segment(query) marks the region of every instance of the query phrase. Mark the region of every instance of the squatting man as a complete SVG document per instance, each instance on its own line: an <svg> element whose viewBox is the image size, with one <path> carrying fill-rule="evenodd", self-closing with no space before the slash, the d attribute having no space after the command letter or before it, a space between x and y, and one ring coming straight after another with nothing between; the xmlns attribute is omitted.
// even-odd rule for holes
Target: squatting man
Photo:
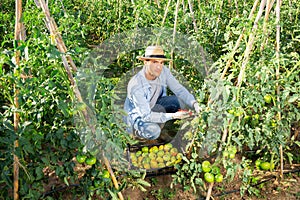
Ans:
<svg viewBox="0 0 300 200"><path fill-rule="evenodd" d="M171 60L167 59L161 46L148 46L145 51L145 55L136 57L144 62L143 68L135 75L129 81L127 88L127 96L124 104L124 108L128 115L125 118L125 122L130 127L128 131L141 138L152 140L157 139L161 133L161 124L173 119L183 119L189 117L189 113L181 111L184 107L188 106L190 109L194 109L196 113L200 113L200 108L194 96L174 77L170 71L170 69L164 66L164 62ZM174 95L167 96L167 87L172 91Z"/></svg>

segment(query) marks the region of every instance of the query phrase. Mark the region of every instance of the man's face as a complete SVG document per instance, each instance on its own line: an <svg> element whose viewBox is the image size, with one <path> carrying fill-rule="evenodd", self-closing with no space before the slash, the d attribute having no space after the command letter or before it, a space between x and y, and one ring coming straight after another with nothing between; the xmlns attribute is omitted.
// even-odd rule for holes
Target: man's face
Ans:
<svg viewBox="0 0 300 200"><path fill-rule="evenodd" d="M153 80L160 75L163 67L164 61L160 60L148 60L150 61L145 61L145 63L144 63L146 67L146 78L150 80Z"/></svg>

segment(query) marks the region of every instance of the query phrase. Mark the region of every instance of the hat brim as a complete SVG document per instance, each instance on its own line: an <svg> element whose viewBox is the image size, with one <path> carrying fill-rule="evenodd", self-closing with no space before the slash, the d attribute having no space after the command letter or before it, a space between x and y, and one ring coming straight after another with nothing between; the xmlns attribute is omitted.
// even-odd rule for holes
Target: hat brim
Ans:
<svg viewBox="0 0 300 200"><path fill-rule="evenodd" d="M140 60L157 60L168 61L172 61L172 59L165 58L153 57L147 57L137 56L137 59Z"/></svg>

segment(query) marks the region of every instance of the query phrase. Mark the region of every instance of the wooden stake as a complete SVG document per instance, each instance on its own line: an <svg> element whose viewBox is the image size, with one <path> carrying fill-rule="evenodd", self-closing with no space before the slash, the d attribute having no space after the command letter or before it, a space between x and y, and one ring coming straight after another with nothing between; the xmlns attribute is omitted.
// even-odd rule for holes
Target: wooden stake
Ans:
<svg viewBox="0 0 300 200"><path fill-rule="evenodd" d="M275 0L273 0L271 3L271 0L267 0L267 2L265 10L265 15L263 27L263 34L266 38L264 42L261 43L261 47L260 49L262 52L266 43L267 45L268 40L267 31L266 27L269 16L272 6L273 5Z"/></svg>
<svg viewBox="0 0 300 200"><path fill-rule="evenodd" d="M276 13L276 53L277 66L276 71L276 79L279 80L280 78L280 12L281 0L277 0L275 11ZM278 110L279 110L277 116L279 122L281 119L281 114L280 109L281 111L280 104L280 96L279 98L280 92L280 86L277 80L276 86L277 102ZM283 178L283 150L282 145L279 146L280 154L280 177Z"/></svg>
<svg viewBox="0 0 300 200"><path fill-rule="evenodd" d="M191 1L192 0L188 0L188 1L190 12L192 16L193 23L195 32L196 32L197 34L198 30L195 18L193 10L193 5Z"/></svg>
<svg viewBox="0 0 300 200"><path fill-rule="evenodd" d="M234 48L231 53L229 58L226 63L226 65L222 73L221 77L223 80L225 76L233 59L233 57L235 53L240 45L242 39L245 31L246 29L247 28L243 28L242 32L239 37L236 43ZM256 10L259 0L256 0L254 3L250 13L248 17L248 19L251 19L255 10Z"/></svg>
<svg viewBox="0 0 300 200"><path fill-rule="evenodd" d="M178 13L180 4L180 0L177 0L176 7L174 15L175 15L175 18L173 30L173 46L175 46L176 33L177 29ZM174 60L174 50L172 47L171 54L171 59ZM170 62L169 65L169 66L171 69L174 68L174 62Z"/></svg>
<svg viewBox="0 0 300 200"><path fill-rule="evenodd" d="M103 153L104 162L107 168L107 169L109 172L111 176L111 178L116 189L118 190L119 188L117 180L112 169L110 164L108 160ZM118 197L119 195L120 200L123 200L124 199L122 193L120 192L118 192Z"/></svg>
<svg viewBox="0 0 300 200"><path fill-rule="evenodd" d="M258 22L262 15L264 10L264 8L266 4L266 0L262 0L260 6L260 8L256 17L251 33L249 36L248 44L245 51L243 60L240 72L238 77L238 81L236 85L238 87L240 87L244 78L244 74L246 69L246 64L247 66L248 62L252 48L254 42L255 36L256 31L258 26Z"/></svg>
<svg viewBox="0 0 300 200"><path fill-rule="evenodd" d="M162 23L162 27L163 27L167 16L169 7L171 2L171 0L168 0L167 6L166 6L164 15Z"/></svg>
<svg viewBox="0 0 300 200"><path fill-rule="evenodd" d="M69 57L65 56L67 49L57 28L57 26L54 20L50 15L50 13L49 9L44 0L39 0L40 6L42 9L45 15L46 20L46 24L49 30L51 35L54 36L57 48L62 53L62 61L70 82L73 87L73 91L75 95L75 96L80 103L84 103L83 99L79 90L72 74L71 67L70 69L69 65L73 66L73 70L75 65L73 62L71 64L68 61L72 60L70 56ZM106 167L109 171L111 176L114 183L115 188L118 189L118 183L109 163L108 159L106 158L104 154L102 154L103 159ZM89 125L89 127L93 133L97 133L96 132L95 126L91 123L89 123L91 120L87 110L87 108L85 108L82 112L87 124ZM121 192L118 193L120 199L123 200L123 197Z"/></svg>
<svg viewBox="0 0 300 200"><path fill-rule="evenodd" d="M17 43L17 45L19 45L19 41L23 39L24 34L22 32L22 25L21 21L22 13L22 0L16 0L15 3L15 21L16 19L15 26L15 33L14 38ZM13 196L14 200L18 200L19 198L19 193L18 195L19 187L19 159L18 157L14 152L13 157L13 161L14 159L13 166ZM19 123L20 118L19 114L17 110L19 107L18 99L19 91L16 87L16 85L14 85L14 102L15 110L13 115L14 117L14 130L17 135ZM17 50L15 56L16 67L20 64L20 52L21 51ZM16 150L19 146L19 142L17 138L14 143L14 150ZM17 67L14 70L14 74L18 73L17 71Z"/></svg>
<svg viewBox="0 0 300 200"><path fill-rule="evenodd" d="M261 3L260 8L253 26L251 34L250 33L248 44L245 51L244 58L240 72L238 77L238 81L236 85L238 87L240 87L243 79L246 68L247 63L249 58L252 47L255 37L255 33L257 29L257 25L258 21L261 17L264 9L265 3L266 5L266 0L263 0ZM222 150L222 146L225 142L228 134L228 126L229 128L233 120L229 119L228 121L228 125L227 129L225 126L222 137L222 142L219 148L219 152L220 151ZM229 66L229 64L232 60L233 57L231 57L227 62L227 65L222 74L221 78L223 79L225 76L225 74ZM232 53L233 53L232 56L233 56L240 43L242 36L240 36ZM212 102L211 101L213 100L209 99L208 104ZM235 97L234 95L234 100L237 99L236 95ZM256 7L256 3L255 3L253 7ZM243 31L243 33L245 29L244 27Z"/></svg>
<svg viewBox="0 0 300 200"><path fill-rule="evenodd" d="M214 183L213 182L209 184L208 192L207 193L206 200L209 200L211 197L212 190Z"/></svg>

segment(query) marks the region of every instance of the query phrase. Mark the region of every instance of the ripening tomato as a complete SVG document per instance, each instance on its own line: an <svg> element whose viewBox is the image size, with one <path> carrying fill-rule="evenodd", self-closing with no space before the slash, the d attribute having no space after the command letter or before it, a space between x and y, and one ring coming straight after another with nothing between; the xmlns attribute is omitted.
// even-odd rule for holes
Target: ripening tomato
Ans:
<svg viewBox="0 0 300 200"><path fill-rule="evenodd" d="M78 154L77 156L76 154L76 159L78 163L82 163L81 164L85 162L86 158L86 157L87 156Z"/></svg>
<svg viewBox="0 0 300 200"><path fill-rule="evenodd" d="M205 172L210 172L211 170L211 166L210 162L206 160L207 161L203 161L202 164L202 171Z"/></svg>
<svg viewBox="0 0 300 200"><path fill-rule="evenodd" d="M96 162L96 157L92 156L92 157L87 158L85 161L86 164L91 166L95 164Z"/></svg>
<svg viewBox="0 0 300 200"><path fill-rule="evenodd" d="M204 175L204 180L209 183L213 183L214 181L214 175L208 172L207 171Z"/></svg>
<svg viewBox="0 0 300 200"><path fill-rule="evenodd" d="M110 178L110 174L108 170L104 170L102 173L102 177L105 178Z"/></svg>
<svg viewBox="0 0 300 200"><path fill-rule="evenodd" d="M223 175L222 174L219 174L215 175L215 181L220 183L221 182L223 181Z"/></svg>
<svg viewBox="0 0 300 200"><path fill-rule="evenodd" d="M272 96L270 94L266 94L264 97L264 101L268 104L270 104L272 100Z"/></svg>

